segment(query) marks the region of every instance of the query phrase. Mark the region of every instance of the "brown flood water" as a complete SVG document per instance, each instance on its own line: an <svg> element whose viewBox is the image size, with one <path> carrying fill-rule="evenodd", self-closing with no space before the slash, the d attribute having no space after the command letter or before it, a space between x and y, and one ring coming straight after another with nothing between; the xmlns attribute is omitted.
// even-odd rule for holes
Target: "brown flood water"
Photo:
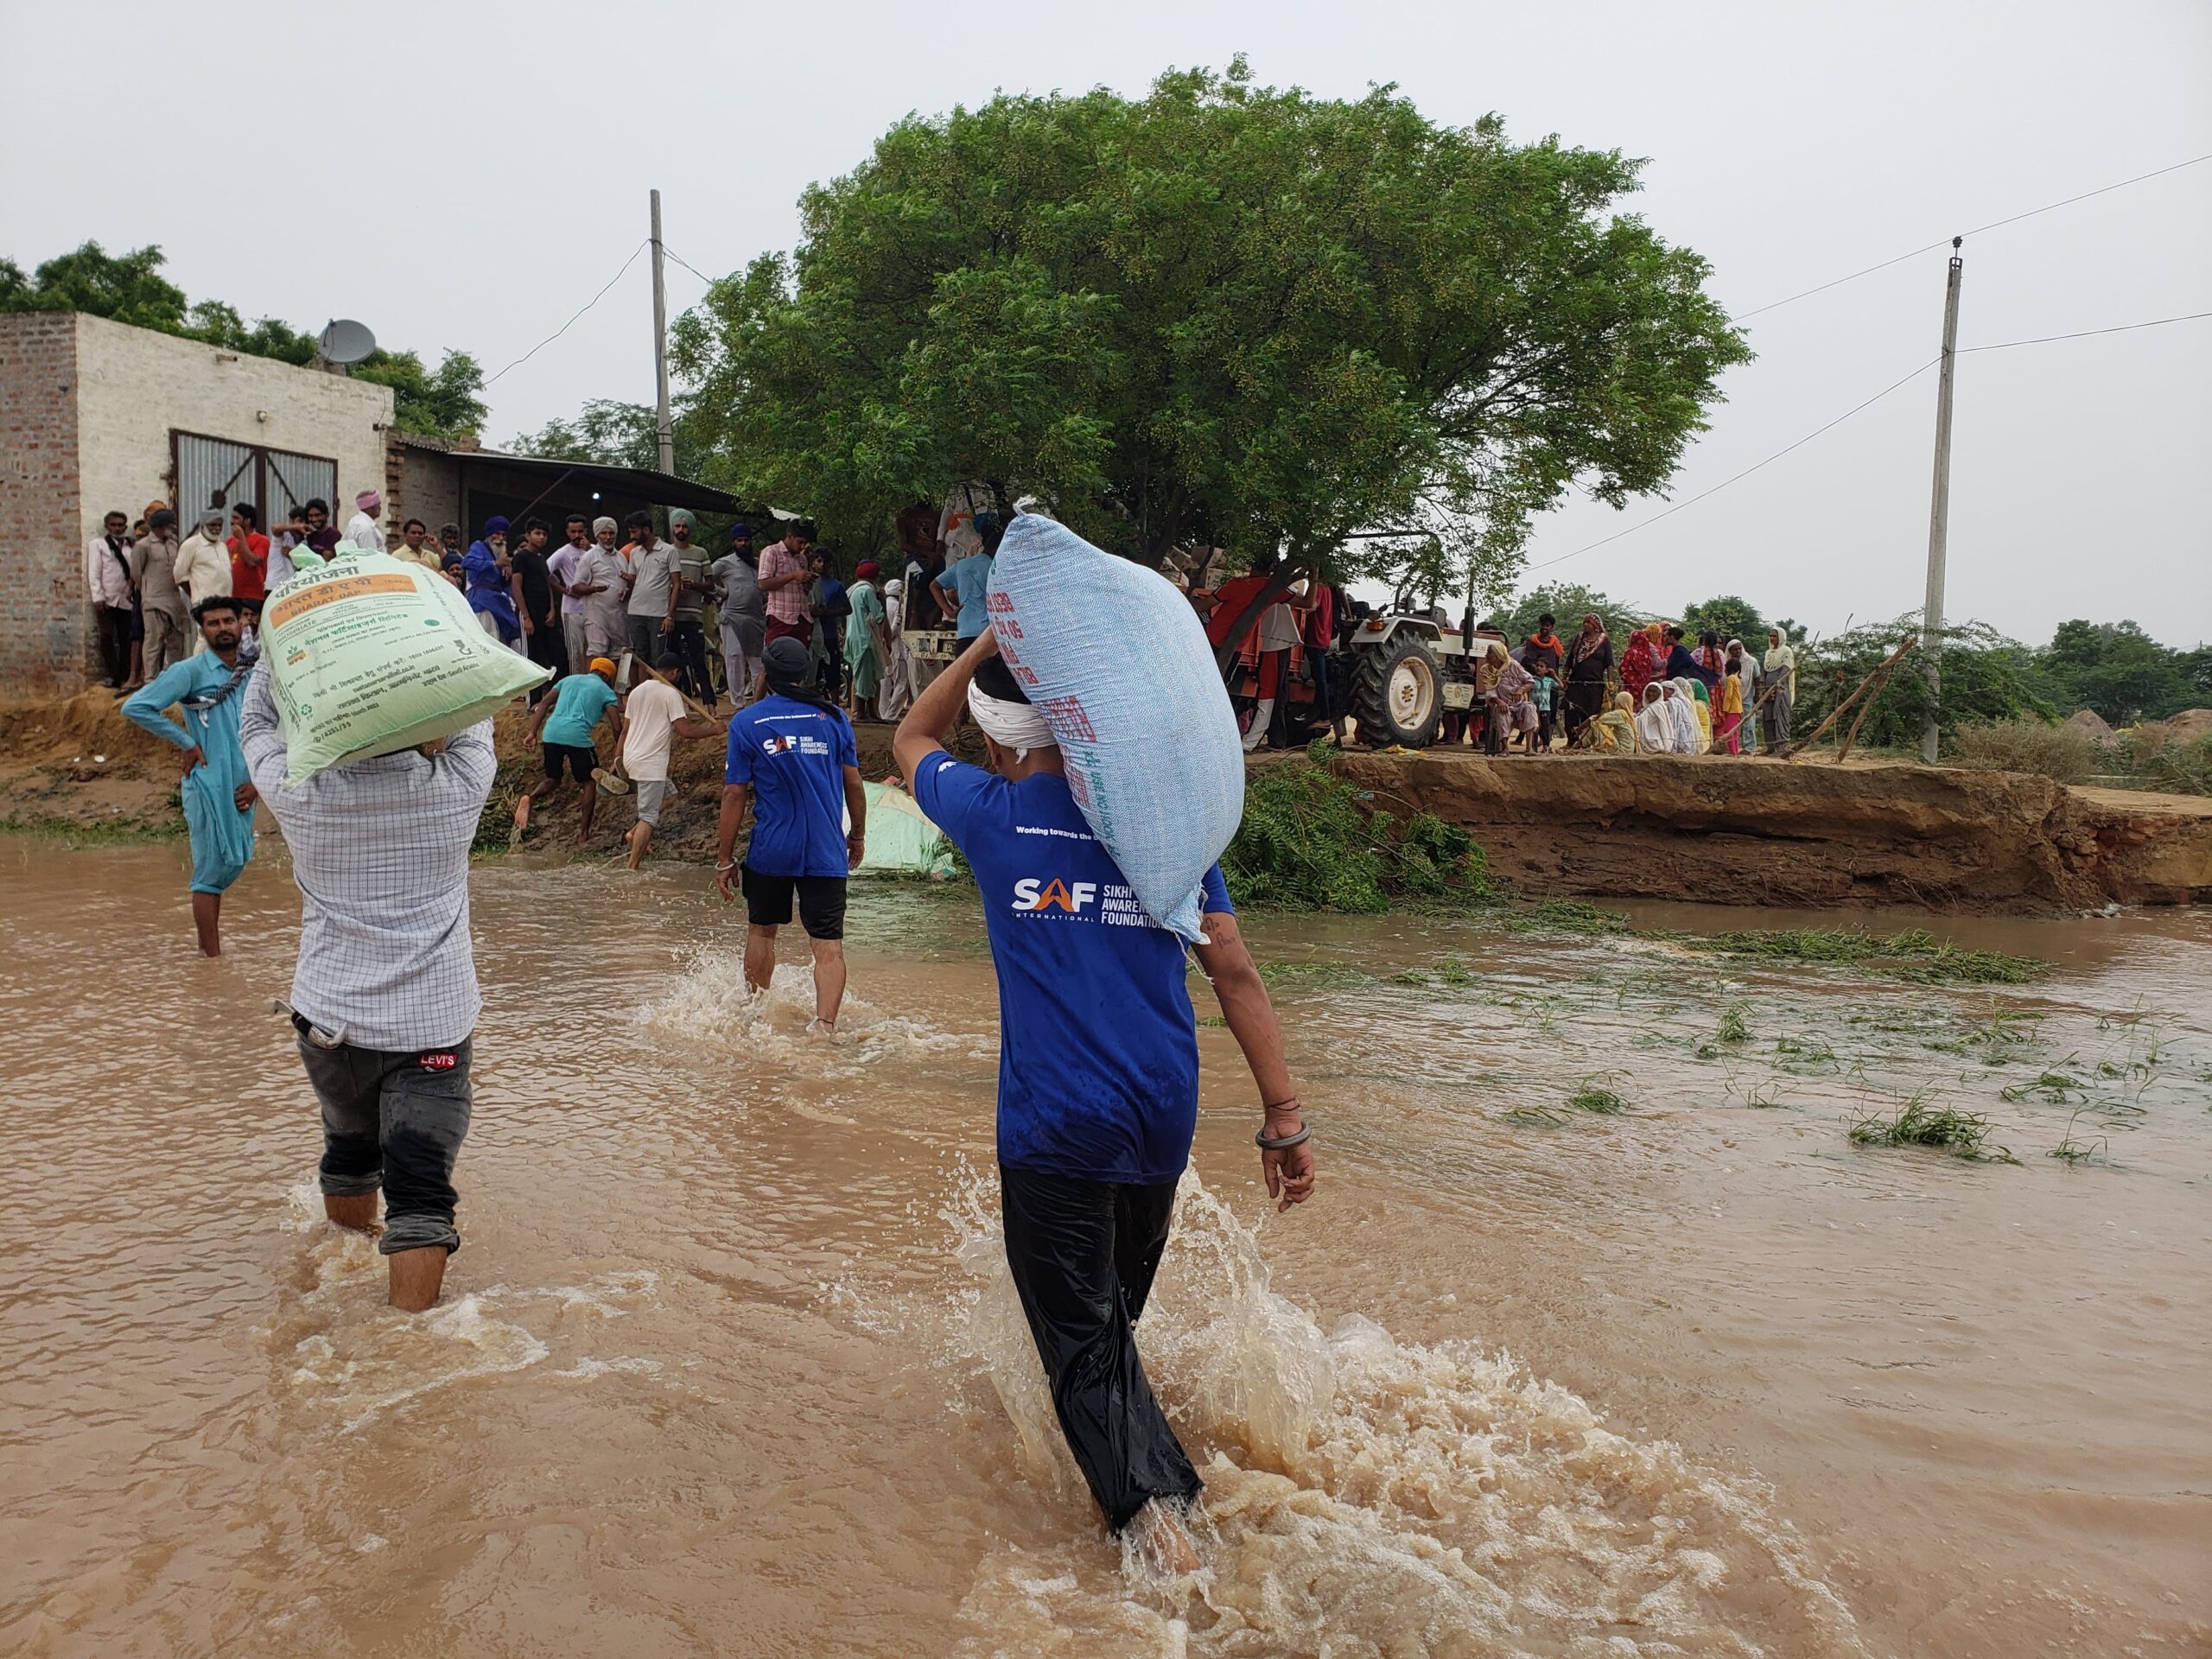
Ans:
<svg viewBox="0 0 2212 1659"><path fill-rule="evenodd" d="M907 1654L2159 1656L2202 1652L2212 1628L2212 917L1960 925L1961 941L2048 956L2060 971L2039 987L1936 991L1808 969L1741 971L1653 941L1546 938L1427 921L1248 921L1277 986L1325 1160L1319 1195L1300 1214L1264 1217L1249 1147L1249 1086L1224 1032L1209 1027L1196 1170L1142 1341L1160 1392L1208 1480L1202 1581L1166 1586L1123 1567L1065 1461L996 1249L989 1160L995 1010L972 898L892 887L856 898L848 1035L833 1049L805 1042L801 969L760 1016L743 1006L735 926L696 869L480 868L474 894L486 1009L457 1256L441 1310L412 1320L384 1307L379 1259L318 1219L315 1117L271 996L289 983L298 906L270 842L226 906L230 958L191 957L181 850L0 844L0 1073L7 1078L0 1211L0 1652L35 1656ZM2018 1166L1850 1146L1844 1116L1920 1090L1990 1115ZM1525 1121L1601 1077L1630 1111ZM1673 908L1639 919L1705 928L1802 919ZM1744 1005L1749 1040L1711 1041L1729 1002ZM2069 1130L2098 1155L2076 1167L2045 1155Z"/></svg>

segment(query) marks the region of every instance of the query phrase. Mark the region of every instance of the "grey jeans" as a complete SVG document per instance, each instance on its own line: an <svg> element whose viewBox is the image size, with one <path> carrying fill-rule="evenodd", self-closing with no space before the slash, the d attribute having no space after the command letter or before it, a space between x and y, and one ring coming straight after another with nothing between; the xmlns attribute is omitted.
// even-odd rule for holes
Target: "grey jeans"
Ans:
<svg viewBox="0 0 2212 1659"><path fill-rule="evenodd" d="M324 1138L319 1186L327 1196L358 1196L384 1190L386 1215L378 1249L385 1254L437 1245L456 1251L461 1241L454 1224L458 1197L450 1178L470 1123L472 1039L446 1049L389 1052L325 1041L316 1029L296 1014L293 1020L304 1068L321 1104Z"/></svg>

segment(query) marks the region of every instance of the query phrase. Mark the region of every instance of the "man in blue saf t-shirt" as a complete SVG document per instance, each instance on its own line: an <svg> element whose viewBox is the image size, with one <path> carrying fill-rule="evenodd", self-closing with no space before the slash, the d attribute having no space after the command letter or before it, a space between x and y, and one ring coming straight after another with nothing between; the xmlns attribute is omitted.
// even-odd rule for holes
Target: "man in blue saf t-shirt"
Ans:
<svg viewBox="0 0 2212 1659"><path fill-rule="evenodd" d="M1112 1530L1132 1527L1139 1546L1164 1567L1188 1571L1198 1564L1179 1515L1201 1484L1147 1382L1132 1335L1168 1236L1176 1185L1188 1160L1196 1120L1198 1058L1182 940L1150 923L1071 797L1060 751L999 656L988 629L919 698L894 737L894 753L918 803L963 851L976 875L1000 988L1001 1039L996 1132L1006 1252L1066 1438ZM1194 948L1262 1096L1262 1164L1268 1191L1286 1208L1311 1196L1315 1168L1270 1000L1241 937L1217 866L1204 880L1205 944ZM940 741L963 706L976 715L991 760L988 772L951 758Z"/></svg>
<svg viewBox="0 0 2212 1659"><path fill-rule="evenodd" d="M867 810L853 730L843 712L814 690L812 658L804 643L789 637L770 641L761 657L766 695L732 716L719 827L717 880L725 899L734 899L733 877L738 878L748 909L745 976L753 994L766 993L773 976L778 928L791 922L794 896L800 921L812 944L817 1035L833 1034L847 977L842 944L849 870L862 862ZM733 851L750 799L755 823L741 869Z"/></svg>

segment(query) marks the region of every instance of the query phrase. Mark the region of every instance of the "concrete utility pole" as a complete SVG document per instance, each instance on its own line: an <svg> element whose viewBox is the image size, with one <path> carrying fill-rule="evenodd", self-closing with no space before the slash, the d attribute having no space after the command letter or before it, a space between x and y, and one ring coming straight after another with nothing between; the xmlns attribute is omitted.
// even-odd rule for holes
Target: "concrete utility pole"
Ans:
<svg viewBox="0 0 2212 1659"><path fill-rule="evenodd" d="M658 469L664 474L673 474L673 442L667 359L666 315L660 193L657 188L650 191L652 295L653 300L657 391L657 435ZM1945 431L1948 435L1948 413L1945 418Z"/></svg>
<svg viewBox="0 0 2212 1659"><path fill-rule="evenodd" d="M1939 658L1942 646L1956 338L1963 264L1959 251L1962 238L1955 237L1948 266L1939 385L1926 587L1922 637L1932 709L1922 734L1923 761L1933 765L1938 755L1941 689Z"/></svg>

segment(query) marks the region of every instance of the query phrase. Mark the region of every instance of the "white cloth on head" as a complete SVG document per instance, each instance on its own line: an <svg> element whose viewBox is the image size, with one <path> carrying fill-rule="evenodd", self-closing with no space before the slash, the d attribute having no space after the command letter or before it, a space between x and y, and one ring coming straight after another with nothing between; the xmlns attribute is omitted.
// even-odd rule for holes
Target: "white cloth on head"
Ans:
<svg viewBox="0 0 2212 1659"><path fill-rule="evenodd" d="M1026 702L999 699L983 692L971 682L967 693L969 709L982 730L1001 747L1014 750L1017 760L1025 759L1030 750L1052 745L1054 740L1041 712Z"/></svg>
<svg viewBox="0 0 2212 1659"><path fill-rule="evenodd" d="M1643 707L1637 711L1635 720L1638 739L1645 751L1656 753L1675 753L1679 736L1660 683L1656 682L1646 685Z"/></svg>

